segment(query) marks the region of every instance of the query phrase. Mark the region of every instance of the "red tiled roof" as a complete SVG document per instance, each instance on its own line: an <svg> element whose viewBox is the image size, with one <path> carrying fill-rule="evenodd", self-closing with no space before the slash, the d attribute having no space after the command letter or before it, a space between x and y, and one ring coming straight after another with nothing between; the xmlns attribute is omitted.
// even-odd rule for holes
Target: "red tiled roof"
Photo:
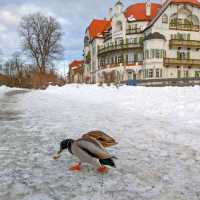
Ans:
<svg viewBox="0 0 200 200"><path fill-rule="evenodd" d="M84 62L83 60L75 60L69 64L69 68L73 69L77 69L81 67Z"/></svg>
<svg viewBox="0 0 200 200"><path fill-rule="evenodd" d="M200 6L200 0L173 0L170 2L175 3L189 3L193 5Z"/></svg>
<svg viewBox="0 0 200 200"><path fill-rule="evenodd" d="M105 30L109 28L111 25L111 21L109 20L104 20L94 19L89 26L88 29L90 37L91 40L95 39L93 38L101 37L101 36Z"/></svg>
<svg viewBox="0 0 200 200"><path fill-rule="evenodd" d="M151 3L151 16L146 16L146 3L137 3L135 4L134 4L128 7L125 11L125 16L128 18L134 18L135 20L146 21L150 21L156 16L158 12L161 7L161 5L156 3Z"/></svg>

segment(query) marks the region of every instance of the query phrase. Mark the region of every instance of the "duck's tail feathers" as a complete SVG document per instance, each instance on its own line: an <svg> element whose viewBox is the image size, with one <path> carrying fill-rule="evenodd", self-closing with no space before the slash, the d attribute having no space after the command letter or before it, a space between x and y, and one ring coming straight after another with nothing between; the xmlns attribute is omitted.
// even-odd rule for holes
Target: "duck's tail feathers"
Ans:
<svg viewBox="0 0 200 200"><path fill-rule="evenodd" d="M101 165L105 165L110 166L116 168L116 166L112 158L107 158L109 159L100 159L99 161Z"/></svg>

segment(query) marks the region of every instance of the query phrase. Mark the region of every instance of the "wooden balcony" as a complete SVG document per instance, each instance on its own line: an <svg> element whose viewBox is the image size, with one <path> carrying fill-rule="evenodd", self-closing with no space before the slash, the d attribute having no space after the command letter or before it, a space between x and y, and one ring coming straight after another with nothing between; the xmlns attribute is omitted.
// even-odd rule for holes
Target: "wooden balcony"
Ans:
<svg viewBox="0 0 200 200"><path fill-rule="evenodd" d="M196 40L186 40L176 39L172 39L169 41L169 45L170 49L175 48L183 48L194 49L198 49L196 50L200 49L200 41Z"/></svg>
<svg viewBox="0 0 200 200"><path fill-rule="evenodd" d="M164 58L164 64L166 67L171 66L176 66L191 67L199 67L200 69L200 59L185 59L169 58Z"/></svg>
<svg viewBox="0 0 200 200"><path fill-rule="evenodd" d="M200 29L199 25L194 25L186 24L174 23L170 23L169 28L169 29L176 30L190 31L194 31L198 32Z"/></svg>
<svg viewBox="0 0 200 200"><path fill-rule="evenodd" d="M126 31L126 35L134 34L138 34L143 32L144 31L140 28L136 28L134 29L127 29Z"/></svg>
<svg viewBox="0 0 200 200"><path fill-rule="evenodd" d="M141 43L127 43L125 44L120 44L106 47L100 48L98 50L98 55L102 55L108 53L108 52L112 52L121 50L134 49L141 49L142 51L143 47L143 44Z"/></svg>

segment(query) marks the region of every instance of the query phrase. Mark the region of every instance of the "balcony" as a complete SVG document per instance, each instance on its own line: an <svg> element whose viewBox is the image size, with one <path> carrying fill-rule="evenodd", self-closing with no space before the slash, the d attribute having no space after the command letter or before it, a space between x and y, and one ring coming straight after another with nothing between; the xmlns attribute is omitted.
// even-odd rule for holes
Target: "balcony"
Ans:
<svg viewBox="0 0 200 200"><path fill-rule="evenodd" d="M184 24L178 23L170 23L169 28L169 29L176 30L190 31L194 31L198 32L200 29L199 25Z"/></svg>
<svg viewBox="0 0 200 200"><path fill-rule="evenodd" d="M138 66L143 65L143 61L125 61L127 62L112 63L99 65L99 69L113 68L123 66L123 67L126 66L126 67L131 66Z"/></svg>
<svg viewBox="0 0 200 200"><path fill-rule="evenodd" d="M134 34L138 34L143 32L144 31L140 28L136 28L134 29L127 29L126 31L126 35Z"/></svg>
<svg viewBox="0 0 200 200"><path fill-rule="evenodd" d="M177 66L192 67L200 67L200 59L185 59L169 58L164 58L164 65L167 66Z"/></svg>
<svg viewBox="0 0 200 200"><path fill-rule="evenodd" d="M200 41L196 40L186 40L176 39L172 39L169 41L169 45L170 49L175 48L186 48L191 49L189 48L194 49L200 49Z"/></svg>
<svg viewBox="0 0 200 200"><path fill-rule="evenodd" d="M99 47L98 54L98 55L102 55L108 53L108 52L112 52L120 50L135 49L141 49L142 51L143 47L143 44L141 43L128 43L124 44L119 44L106 47L100 48Z"/></svg>

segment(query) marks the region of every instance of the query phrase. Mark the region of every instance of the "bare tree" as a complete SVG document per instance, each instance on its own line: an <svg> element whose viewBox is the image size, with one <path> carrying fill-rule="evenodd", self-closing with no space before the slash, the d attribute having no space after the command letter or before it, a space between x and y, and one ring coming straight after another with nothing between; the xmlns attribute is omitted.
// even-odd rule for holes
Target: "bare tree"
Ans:
<svg viewBox="0 0 200 200"><path fill-rule="evenodd" d="M47 17L43 15L40 13L36 13L24 17L21 21L20 26L20 33L22 41L23 50L34 60L40 72L45 72L46 68L50 65L53 60L61 58L63 54L63 48L61 43L62 37L62 32L60 24L59 24L55 18L51 17Z"/></svg>
<svg viewBox="0 0 200 200"><path fill-rule="evenodd" d="M12 55L12 57L10 61L13 66L14 71L15 69L16 74L21 74L23 70L24 64L21 57L21 53L19 52L14 52Z"/></svg>

